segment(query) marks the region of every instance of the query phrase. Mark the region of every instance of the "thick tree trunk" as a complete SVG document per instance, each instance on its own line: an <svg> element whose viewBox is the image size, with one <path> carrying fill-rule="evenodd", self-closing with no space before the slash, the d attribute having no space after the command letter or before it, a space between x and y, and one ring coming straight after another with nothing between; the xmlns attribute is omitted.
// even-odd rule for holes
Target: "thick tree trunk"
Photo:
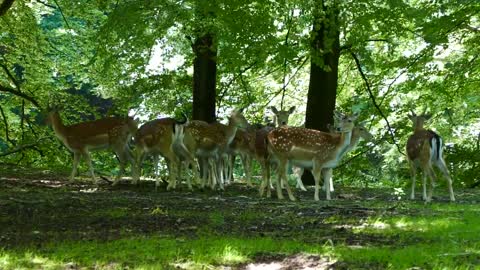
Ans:
<svg viewBox="0 0 480 270"><path fill-rule="evenodd" d="M327 13L326 17L315 16L311 34L312 38L311 49L311 68L310 79L306 112L305 127L318 130L328 131L327 125L333 123L333 111L335 107L338 76L338 68L340 53L339 33L338 24L338 12L335 7L326 6L321 3L319 7ZM315 183L312 174L306 170L302 178L304 184L311 185ZM327 23L325 19L328 19Z"/></svg>
<svg viewBox="0 0 480 270"><path fill-rule="evenodd" d="M197 37L193 45L193 50L195 54L194 65L193 100L193 120L202 120L210 123L215 121L216 77L217 68L216 61L217 51L213 36L210 32L200 37Z"/></svg>
<svg viewBox="0 0 480 270"><path fill-rule="evenodd" d="M13 4L14 0L3 0L3 1L0 5L0 16L1 16L5 15L8 10L10 9Z"/></svg>

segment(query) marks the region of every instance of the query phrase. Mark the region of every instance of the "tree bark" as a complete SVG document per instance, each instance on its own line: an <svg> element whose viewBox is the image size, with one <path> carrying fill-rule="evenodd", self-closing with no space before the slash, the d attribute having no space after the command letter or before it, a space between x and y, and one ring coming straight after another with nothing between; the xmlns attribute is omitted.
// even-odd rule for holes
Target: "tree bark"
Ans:
<svg viewBox="0 0 480 270"><path fill-rule="evenodd" d="M10 9L13 4L14 0L3 0L3 1L0 6L0 16L1 16L5 15L8 10Z"/></svg>
<svg viewBox="0 0 480 270"><path fill-rule="evenodd" d="M192 46L195 54L194 64L193 101L193 120L202 120L210 123L216 120L215 114L216 86L216 77L217 67L216 63L217 51L213 35L211 33L207 33L197 38Z"/></svg>
<svg viewBox="0 0 480 270"><path fill-rule="evenodd" d="M338 24L338 10L336 6L326 6L323 1L319 1L315 9L324 11L326 15L323 17L318 13L314 15L314 20L311 35L312 39L311 48L311 66L307 105L306 112L305 127L323 131L328 131L327 125L333 123L333 111L335 108L337 89L338 75L338 68L340 53L339 31ZM302 179L305 185L314 185L314 180L312 174L306 169Z"/></svg>

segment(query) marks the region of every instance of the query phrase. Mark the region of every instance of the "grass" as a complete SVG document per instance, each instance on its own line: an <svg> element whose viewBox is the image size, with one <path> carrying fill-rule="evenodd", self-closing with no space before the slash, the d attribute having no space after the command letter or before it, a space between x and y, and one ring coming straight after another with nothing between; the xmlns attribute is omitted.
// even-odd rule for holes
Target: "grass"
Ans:
<svg viewBox="0 0 480 270"><path fill-rule="evenodd" d="M458 203L445 202L446 194L439 192L433 203L425 204L421 201L398 200L392 189L361 189L338 187L335 194L362 200L336 198L333 202L313 202L312 189L305 193L296 191L299 202L279 201L275 199L259 199L256 189L237 184L227 188L225 192L207 191L188 192L183 186L177 191L154 191L152 183L143 183L137 188L125 183L113 188L107 185L95 189L88 185L55 185L39 176L19 181L0 177L0 269L204 269L221 269L225 266L242 269L248 265L275 264L292 269L307 268L360 269L480 269L480 209L477 203L480 199L480 192L476 190L457 190ZM91 188L92 192L81 192Z"/></svg>

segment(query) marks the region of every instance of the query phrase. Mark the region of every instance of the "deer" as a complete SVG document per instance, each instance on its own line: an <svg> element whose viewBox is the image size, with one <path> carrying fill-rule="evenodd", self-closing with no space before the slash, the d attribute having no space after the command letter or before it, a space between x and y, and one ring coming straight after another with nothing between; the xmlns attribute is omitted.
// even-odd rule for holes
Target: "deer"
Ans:
<svg viewBox="0 0 480 270"><path fill-rule="evenodd" d="M425 122L431 118L431 114L426 114L426 109L421 115L417 115L412 110L408 117L413 123L414 132L407 140L406 148L408 161L411 171L412 185L410 199L415 200L415 193L416 171L419 166L423 173L423 200L427 202L431 201L436 176L431 165L433 164L440 169L447 181L450 197L450 201L455 201L455 198L452 186L452 182L453 182L443 157L443 139L436 133L434 131L425 129L424 126ZM430 177L430 188L427 196L427 177Z"/></svg>
<svg viewBox="0 0 480 270"><path fill-rule="evenodd" d="M245 175L247 182L247 186L252 186L251 179L252 158L254 158L260 163L262 168L266 161L262 160L265 156L263 154L257 155L255 153L255 146L264 147L266 146L261 143L255 143L257 136L255 127L249 127L244 131L240 130L231 145L231 149L230 154L227 158L226 174L228 175L227 179L232 177L233 167L236 155L240 156L245 173ZM274 125L281 126L288 125L288 120L291 114L295 111L296 107L292 106L287 110L279 110L274 106L270 106L269 109L274 113L273 120ZM261 154L266 151L266 147L265 149L258 149ZM265 135L262 130L258 135L260 136ZM269 122L267 117L265 122ZM259 127L261 130L263 127ZM262 138L258 139L262 141Z"/></svg>
<svg viewBox="0 0 480 270"><path fill-rule="evenodd" d="M362 124L358 124L353 128L352 133L351 141L349 145L345 151L345 154L355 149L362 138L367 141L372 141L373 136ZM302 174L303 176L304 169L300 167L294 167L293 170L297 176L297 183L296 188L306 191L301 180ZM334 126L328 123L327 127L330 133L335 133L336 131ZM329 180L330 191L332 192L334 191L333 182L332 176ZM326 184L325 186L325 182L321 189L325 190ZM329 171L328 174L333 175Z"/></svg>
<svg viewBox="0 0 480 270"><path fill-rule="evenodd" d="M150 121L144 124L139 128L134 137L135 145L135 164L133 172L133 181L136 185L141 175L141 170L143 162L147 154L153 154L154 158L155 174L155 190L159 187L160 184L158 174L158 158L160 154L165 159L169 173L169 179L167 189L168 190L176 188L176 181L179 176L179 172L182 159L191 165L193 165L193 170L194 178L198 180L198 167L192 155L179 153L176 149L176 145L178 142L178 134L182 134L175 129L180 129L184 123L179 122L173 118L163 118ZM193 189L190 179L187 177L187 183L189 191Z"/></svg>
<svg viewBox="0 0 480 270"><path fill-rule="evenodd" d="M277 195L278 199L283 199L281 184L283 180L290 200L294 201L295 199L288 184L286 175L289 161L296 166L311 169L315 180L315 189L314 200L319 201L319 182L322 175L326 186L326 200L331 200L329 181L331 170L326 170L322 173L324 169L334 168L338 163L344 154L350 144L354 122L357 118L358 114L347 115L334 111L334 115L338 123L337 129L337 133L330 133L306 128L285 126L270 131L267 136L267 148L270 158L274 159L277 163L278 180L276 184Z"/></svg>
<svg viewBox="0 0 480 270"><path fill-rule="evenodd" d="M294 106L293 106L287 110L279 110L274 106L269 106L270 110L274 113L273 121L276 127L278 127L288 125L288 120L291 114L295 111L296 107Z"/></svg>
<svg viewBox="0 0 480 270"><path fill-rule="evenodd" d="M73 182L77 172L77 168L81 158L83 155L88 165L93 182L98 185L95 175L90 154L91 150L108 149L113 150L116 154L120 162L120 170L114 181L113 185L116 185L125 171L126 164L130 161L133 167L133 161L128 144L132 136L136 131L138 126L135 120L131 117L109 117L91 121L70 125L65 125L62 120L59 113L59 108L50 108L47 113L47 124L51 126L56 136L73 154L73 166L69 181Z"/></svg>
<svg viewBox="0 0 480 270"><path fill-rule="evenodd" d="M203 121L197 120L193 120L186 124L183 130L183 139L180 144L181 148L197 157L202 164L202 168L208 168L210 164L210 170L203 170L202 181L202 189L207 182L207 174L210 174L211 183L210 186L214 190L218 182L220 189L224 190L224 185L222 177L222 155L226 152L228 147L232 142L239 128L243 128L247 127L248 123L242 113L242 109L239 110L234 110L229 117L228 125L221 125L217 123L209 124Z"/></svg>
<svg viewBox="0 0 480 270"><path fill-rule="evenodd" d="M233 169L236 155L240 156L242 165L244 169L247 186L252 186L251 177L252 159L254 155L255 149L255 127L248 125L245 130L241 129L237 130L235 137L228 149L226 167L226 171L227 179L233 179Z"/></svg>

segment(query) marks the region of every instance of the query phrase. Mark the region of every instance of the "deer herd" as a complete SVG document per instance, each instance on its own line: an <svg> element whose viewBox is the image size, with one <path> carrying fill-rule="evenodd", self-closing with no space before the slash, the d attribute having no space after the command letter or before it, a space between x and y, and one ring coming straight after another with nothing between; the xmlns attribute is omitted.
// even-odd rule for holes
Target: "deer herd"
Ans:
<svg viewBox="0 0 480 270"><path fill-rule="evenodd" d="M125 172L125 166L130 162L132 170L132 182L136 184L140 179L144 160L149 155L153 156L155 169L155 188L160 186L158 167L159 156L164 157L169 174L167 190L175 189L185 169L191 171L186 180L188 188L192 191L194 182L202 188L223 189L233 180L233 168L236 156L240 157L248 186L252 186L252 163L255 159L260 166L262 177L259 191L260 195L270 197L274 182L278 199L283 199L283 189L286 189L289 199L296 200L287 181L289 164L297 175L297 188L306 190L301 180L302 173L306 169L312 172L315 183L314 200L318 201L321 179L326 196L326 200L330 200L333 189L332 171L339 163L344 155L356 147L361 138L370 141L374 137L360 124L356 124L357 114L344 114L334 110L335 125L329 127L329 132L288 125L288 118L294 112L295 107L285 110L278 110L274 107L269 107L274 114L274 124L260 125L250 125L240 110L234 110L228 118L228 124L212 123L196 120L182 122L170 117L149 121L139 127L132 117L111 117L66 126L63 122L57 109L50 109L47 114L47 121L52 127L56 135L73 154L73 168L69 180L74 180L81 157L86 159L92 179L97 183L90 155L90 150L109 149L115 151L120 163L120 169L113 184L115 185ZM413 111L409 117L413 123L414 131L407 141L406 149L412 176L411 199L415 199L415 182L417 167L423 171L423 200L430 202L436 177L432 165L437 166L444 175L447 181L451 201L455 200L451 178L442 155L443 151L443 142L440 136L434 132L423 127L424 123L431 117L427 114L416 115ZM271 181L271 169L276 171L277 181ZM427 195L427 178L430 178L430 188ZM133 138L133 149L129 146Z"/></svg>

